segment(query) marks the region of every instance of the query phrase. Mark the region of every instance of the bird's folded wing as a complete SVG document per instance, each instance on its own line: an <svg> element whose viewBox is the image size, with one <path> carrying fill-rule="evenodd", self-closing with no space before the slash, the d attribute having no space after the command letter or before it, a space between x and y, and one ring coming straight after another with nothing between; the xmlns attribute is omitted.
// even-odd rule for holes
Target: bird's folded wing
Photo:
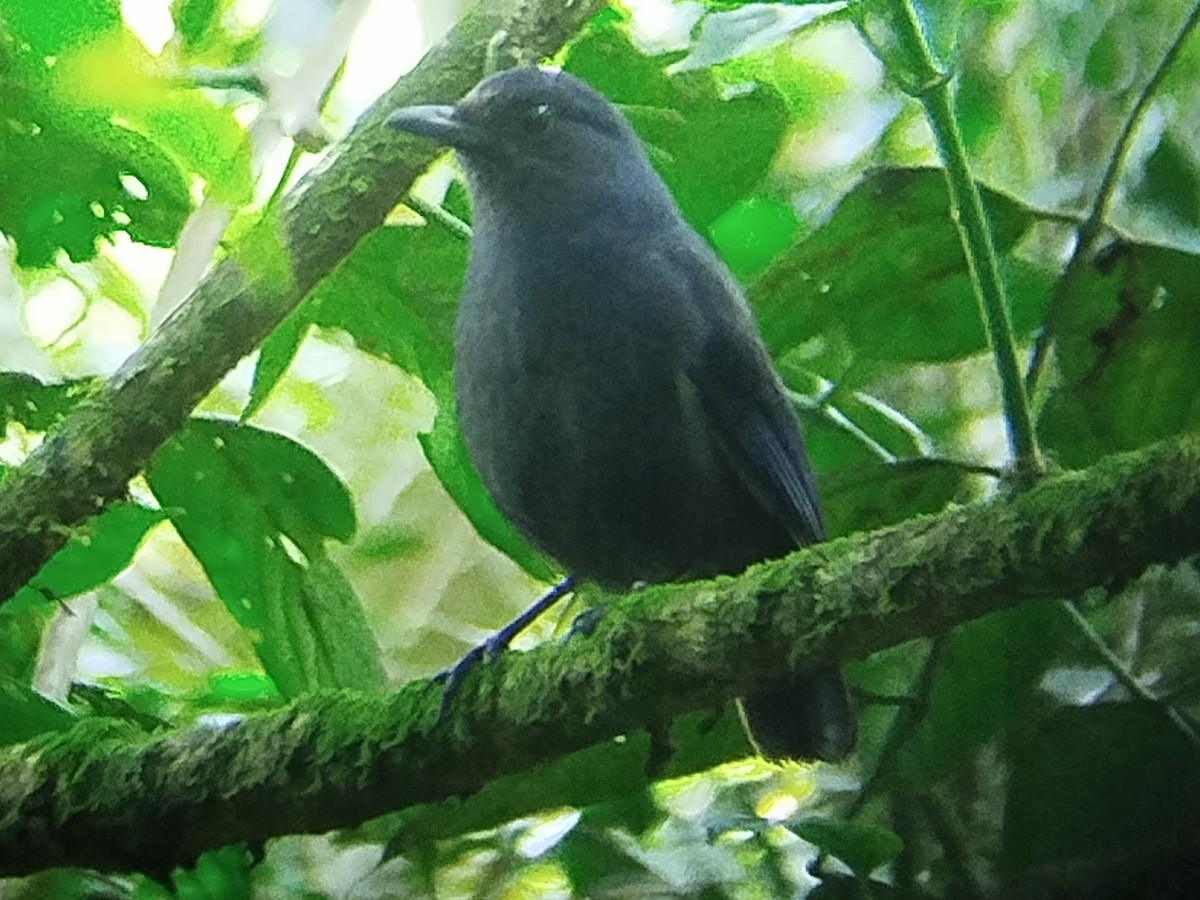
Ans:
<svg viewBox="0 0 1200 900"><path fill-rule="evenodd" d="M719 451L750 492L801 545L823 540L825 532L815 480L795 415L754 324L747 303L733 279L699 237L694 235L696 243L685 241L660 254L661 264L653 275L644 273L659 283L659 301L694 305L696 332L686 364L686 377L691 381L710 435Z"/></svg>

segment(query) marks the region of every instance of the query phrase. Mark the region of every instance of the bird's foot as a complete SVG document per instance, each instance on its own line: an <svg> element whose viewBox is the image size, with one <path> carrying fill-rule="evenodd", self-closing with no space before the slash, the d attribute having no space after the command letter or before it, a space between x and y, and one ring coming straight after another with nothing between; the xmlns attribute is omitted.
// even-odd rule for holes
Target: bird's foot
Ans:
<svg viewBox="0 0 1200 900"><path fill-rule="evenodd" d="M474 647L453 665L441 671L433 678L433 682L443 684L441 704L439 714L439 721L445 716L452 701L460 689L467 676L480 664L490 664L506 649L515 635L509 635L507 627L495 633Z"/></svg>
<svg viewBox="0 0 1200 900"><path fill-rule="evenodd" d="M438 722L443 719L467 676L480 664L491 664L529 624L573 588L574 580L569 576L560 582L520 615L472 649L454 665L434 676L433 682L444 684Z"/></svg>

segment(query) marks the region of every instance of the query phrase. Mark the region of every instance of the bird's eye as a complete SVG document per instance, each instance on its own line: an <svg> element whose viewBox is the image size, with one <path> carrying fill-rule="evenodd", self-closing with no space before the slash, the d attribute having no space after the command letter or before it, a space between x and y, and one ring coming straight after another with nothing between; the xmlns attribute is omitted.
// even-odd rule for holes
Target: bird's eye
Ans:
<svg viewBox="0 0 1200 900"><path fill-rule="evenodd" d="M552 109L549 103L539 102L527 108L524 122L527 133L539 133L543 131L549 126L552 116Z"/></svg>

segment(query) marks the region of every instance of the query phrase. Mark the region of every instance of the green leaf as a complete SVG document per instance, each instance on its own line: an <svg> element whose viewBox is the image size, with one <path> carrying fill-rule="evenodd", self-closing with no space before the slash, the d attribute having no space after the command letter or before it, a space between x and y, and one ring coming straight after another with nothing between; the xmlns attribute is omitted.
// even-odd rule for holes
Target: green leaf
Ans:
<svg viewBox="0 0 1200 900"><path fill-rule="evenodd" d="M0 56L4 89L0 94L0 116L8 125L0 131L0 230L16 239L21 266L46 266L61 249L75 262L94 258L99 241L123 230L134 240L154 246L172 246L192 206L191 174L203 176L208 194L236 205L252 197L253 178L248 137L229 106L222 106L199 90L181 83L164 59L153 56L123 24L117 3L63 0L32 4L18 0L0 0L0 17L12 30Z"/></svg>
<svg viewBox="0 0 1200 900"><path fill-rule="evenodd" d="M109 581L128 566L150 531L165 517L162 511L131 502L118 501L74 531L69 542L50 559L30 582L30 586L50 597L67 598Z"/></svg>
<svg viewBox="0 0 1200 900"><path fill-rule="evenodd" d="M277 706L282 699L276 685L269 677L259 672L238 670L215 672L209 675L209 690L197 703L202 706L234 706L239 708L248 707Z"/></svg>
<svg viewBox="0 0 1200 900"><path fill-rule="evenodd" d="M96 38L121 25L120 6L111 0L0 0L0 17L4 22L5 28L29 46L30 52L41 57L56 57L74 47Z"/></svg>
<svg viewBox="0 0 1200 900"><path fill-rule="evenodd" d="M325 553L325 538L348 540L355 530L354 510L346 486L315 454L285 436L222 420L194 419L160 449L146 475L152 489L231 613L250 633L265 670L288 698L318 687L379 687L384 677L378 648L356 594Z"/></svg>
<svg viewBox="0 0 1200 900"><path fill-rule="evenodd" d="M1127 22L1122 18L1109 20L1105 28L1089 50L1084 69L1084 77L1089 85L1106 91L1117 90L1123 86L1130 70L1136 63L1130 59L1130 48L1126 33L1128 29Z"/></svg>
<svg viewBox="0 0 1200 900"><path fill-rule="evenodd" d="M4 677L0 682L0 746L20 743L45 732L65 730L73 725L77 719L68 710L43 697L22 684L17 684Z"/></svg>
<svg viewBox="0 0 1200 900"><path fill-rule="evenodd" d="M661 773L664 778L697 772L725 762L738 756L751 756L754 752L736 705L731 702L718 710L699 710L678 716L671 724L670 738L671 756Z"/></svg>
<svg viewBox="0 0 1200 900"><path fill-rule="evenodd" d="M12 422L18 422L28 430L44 432L54 427L61 419L97 382L93 379L72 380L53 383L44 383L35 376L21 371L0 372L0 427Z"/></svg>
<svg viewBox="0 0 1200 900"><path fill-rule="evenodd" d="M1179 221L1193 228L1200 224L1200 176L1194 150L1190 142L1171 133L1166 133L1144 165L1144 176L1131 193L1131 199L1161 207Z"/></svg>
<svg viewBox="0 0 1200 900"><path fill-rule="evenodd" d="M796 236L799 226L797 215L791 203L766 196L753 196L737 202L711 224L708 237L739 281L748 281L762 272L772 260L789 246Z"/></svg>
<svg viewBox="0 0 1200 900"><path fill-rule="evenodd" d="M860 878L866 879L875 871L895 859L903 849L903 840L890 829L854 822L821 817L811 817L802 820L790 827L796 834L842 861Z"/></svg>
<svg viewBox="0 0 1200 900"><path fill-rule="evenodd" d="M310 324L302 310L296 310L276 327L261 347L255 367L249 400L240 418L244 422L249 421L265 404L292 364L308 332Z"/></svg>
<svg viewBox="0 0 1200 900"><path fill-rule="evenodd" d="M828 222L785 252L749 290L765 339L775 357L809 344L808 367L842 383L862 383L888 365L956 360L986 350L985 334L958 232L952 220L945 178L939 169L884 169L872 173L844 197ZM1019 337L1028 336L1041 322L1049 292L1049 278L1010 258L1005 263L1020 285L1010 295L1014 327ZM984 199L1000 254L1009 254L1038 213L997 192L984 190Z"/></svg>
<svg viewBox="0 0 1200 900"><path fill-rule="evenodd" d="M771 85L760 82L731 91L709 70L670 76L664 70L672 58L647 56L639 52L618 27L597 28L571 46L563 66L583 78L622 107L647 145L652 161L673 194L687 220L701 232L736 201L744 197L763 180L790 124L786 101Z"/></svg>
<svg viewBox="0 0 1200 900"><path fill-rule="evenodd" d="M171 873L176 889L174 896L177 900L215 900L219 898L250 898L254 892L251 885L251 871L255 858L245 844L235 844L204 852L190 869L177 868Z"/></svg>
<svg viewBox="0 0 1200 900"><path fill-rule="evenodd" d="M554 859L562 868L570 884L572 896L587 897L602 893L604 884L611 883L615 873L620 873L617 877L624 883L637 883L637 877L628 871L634 867L626 847L613 840L612 831L592 826L581 818L553 850ZM616 827L620 828L623 824L619 822Z"/></svg>
<svg viewBox="0 0 1200 900"><path fill-rule="evenodd" d="M22 588L15 596L0 607L0 680L7 678L25 687L30 684L39 658L44 632L59 607L46 602L46 598L32 589Z"/></svg>
<svg viewBox="0 0 1200 900"><path fill-rule="evenodd" d="M253 198L254 176L249 138L230 108L219 106L198 90L187 91L176 89L163 92L153 104L136 111L131 119L144 133L154 136L187 170L204 177L208 196L236 207L249 202Z"/></svg>
<svg viewBox="0 0 1200 900"><path fill-rule="evenodd" d="M920 515L938 512L961 494L974 476L960 465L936 459L911 459L889 464L880 460L823 472L820 478L822 503L831 536L875 529Z"/></svg>
<svg viewBox="0 0 1200 900"><path fill-rule="evenodd" d="M451 371L455 320L468 256L468 244L432 223L423 227L396 226L379 228L370 234L318 285L302 309L309 322L325 327L340 328L353 336L361 349L395 364L430 383Z"/></svg>
<svg viewBox="0 0 1200 900"><path fill-rule="evenodd" d="M945 640L924 714L893 762L901 784L920 789L939 782L960 771L980 745L1030 714L1035 704L1037 682L1056 651L1071 635L1067 621L1054 604L1034 601L961 625Z"/></svg>
<svg viewBox="0 0 1200 900"><path fill-rule="evenodd" d="M233 3L229 0L172 0L171 14L175 24L175 35L167 49L184 65L209 67L214 70L230 70L250 66L259 59L266 43L264 34L267 24L247 29L246 24L230 13Z"/></svg>
<svg viewBox="0 0 1200 900"><path fill-rule="evenodd" d="M393 847L411 847L430 840L494 827L535 810L585 804L596 806L606 801L633 801L638 809L646 787L646 770L651 758L651 737L644 731L636 731L616 741L605 741L559 757L540 767L533 779L526 772L495 779L479 791L465 798L452 798L435 804L408 807L397 815Z"/></svg>
<svg viewBox="0 0 1200 900"><path fill-rule="evenodd" d="M17 239L19 263L28 266L46 266L60 247L75 261L93 258L97 240L124 229L136 240L162 246L171 244L191 207L190 187L177 161L134 123L133 98L144 104L162 100L145 96L163 90L151 72L150 55L123 26L115 4L90 2L75 4L59 0L36 5L7 0L0 5L0 19L6 19L18 39L7 45L5 87L0 93L0 115L8 124L0 133L0 157L6 161L0 176L0 229Z"/></svg>
<svg viewBox="0 0 1200 900"><path fill-rule="evenodd" d="M210 30L217 26L222 7L220 0L174 0L171 6L171 12L178 36L186 46L200 44L205 40Z"/></svg>
<svg viewBox="0 0 1200 900"><path fill-rule="evenodd" d="M1065 300L1057 351L1063 384L1048 397L1039 422L1045 446L1055 452L1064 465L1084 466L1109 453L1133 449L1163 438L1200 427L1200 365L1196 365L1196 349L1200 344L1200 256L1172 249L1141 244L1117 245L1099 264L1086 269Z"/></svg>
<svg viewBox="0 0 1200 900"><path fill-rule="evenodd" d="M47 266L61 247L74 262L93 258L97 251L97 240L125 230L134 239L154 246L172 245L192 205L188 185L179 166L153 142L124 125L113 124L108 118L58 108L51 102L35 101L19 87L0 94L0 114L15 126L0 131L0 157L6 161L0 176L0 229L18 241L18 262L25 266Z"/></svg>

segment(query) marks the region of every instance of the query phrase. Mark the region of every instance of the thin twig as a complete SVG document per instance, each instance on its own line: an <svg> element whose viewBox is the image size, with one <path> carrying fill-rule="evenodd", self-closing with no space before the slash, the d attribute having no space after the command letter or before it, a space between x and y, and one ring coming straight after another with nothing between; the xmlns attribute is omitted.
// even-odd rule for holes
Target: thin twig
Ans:
<svg viewBox="0 0 1200 900"><path fill-rule="evenodd" d="M935 678L945 645L945 635L938 635L931 640L930 648L918 677L911 700L908 704L900 706L885 741L875 770L863 785L851 808L847 818L852 818L865 808L886 779L888 768L899 751L912 736L927 712Z"/></svg>
<svg viewBox="0 0 1200 900"><path fill-rule="evenodd" d="M1078 608L1073 601L1065 600L1060 604L1095 653L1101 658L1112 673L1135 699L1162 713L1171 723L1193 746L1200 747L1200 736L1194 727L1175 707L1149 692L1108 645L1104 639Z"/></svg>
<svg viewBox="0 0 1200 900"><path fill-rule="evenodd" d="M1091 210L1077 232L1075 247L1064 271L1056 286L1049 305L1044 324L1034 343L1025 380L1026 392L1030 397L1034 395L1055 337L1066 301L1086 262L1090 260L1100 237L1104 231L1116 190L1135 136L1149 108L1150 102L1174 62L1178 57L1186 40L1200 21L1200 3L1197 3L1168 48L1158 66L1147 82L1134 105L1117 140Z"/></svg>
<svg viewBox="0 0 1200 900"><path fill-rule="evenodd" d="M434 222L446 229L451 235L465 241L469 241L473 232L469 225L440 205L428 202L411 191L403 203L428 221Z"/></svg>

